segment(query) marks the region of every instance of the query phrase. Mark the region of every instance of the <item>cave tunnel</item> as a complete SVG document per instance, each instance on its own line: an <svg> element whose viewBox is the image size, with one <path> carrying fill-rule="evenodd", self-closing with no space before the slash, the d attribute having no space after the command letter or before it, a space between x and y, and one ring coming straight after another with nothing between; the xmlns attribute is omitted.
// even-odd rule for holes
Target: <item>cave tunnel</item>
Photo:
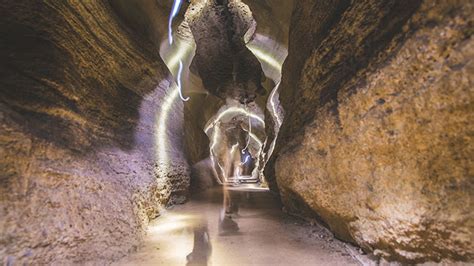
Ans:
<svg viewBox="0 0 474 266"><path fill-rule="evenodd" d="M65 1L0 0L0 262L4 265L363 265L445 264L468 265L474 262L474 39L474 1L466 0L120 0Z"/></svg>

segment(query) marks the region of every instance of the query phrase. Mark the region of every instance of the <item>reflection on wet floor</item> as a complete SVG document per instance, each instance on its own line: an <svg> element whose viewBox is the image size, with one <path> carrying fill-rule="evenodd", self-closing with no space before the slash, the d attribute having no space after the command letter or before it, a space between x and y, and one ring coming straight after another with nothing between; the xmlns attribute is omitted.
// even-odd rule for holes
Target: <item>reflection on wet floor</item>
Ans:
<svg viewBox="0 0 474 266"><path fill-rule="evenodd" d="M287 265L358 264L348 254L343 244L336 240L322 227L311 227L282 213L277 200L268 192L260 192L248 193L240 191L233 191L229 194L231 198L228 207L223 209L223 193L221 188L217 187L194 197L187 203L169 210L150 224L144 245L135 253L118 262L117 265Z"/></svg>

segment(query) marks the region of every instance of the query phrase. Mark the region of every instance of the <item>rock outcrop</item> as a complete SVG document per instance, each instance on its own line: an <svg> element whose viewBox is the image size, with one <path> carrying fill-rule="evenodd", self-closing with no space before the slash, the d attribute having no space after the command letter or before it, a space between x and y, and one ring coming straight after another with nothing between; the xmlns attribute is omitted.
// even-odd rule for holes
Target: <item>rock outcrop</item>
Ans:
<svg viewBox="0 0 474 266"><path fill-rule="evenodd" d="M474 259L473 234L474 230L473 191L474 126L473 81L474 42L472 38L474 4L468 1L345 1L319 1L305 0L296 2L290 29L289 54L284 66L280 98L286 113L277 143L275 154L267 168L268 177L274 177L288 211L316 218L325 223L339 238L358 244L366 250L386 259L407 262L440 261L444 259L468 261Z"/></svg>
<svg viewBox="0 0 474 266"><path fill-rule="evenodd" d="M243 102L253 102L257 96L265 94L265 90L261 83L265 77L258 59L245 45L254 33L256 24L248 7L239 0L207 1L198 0L192 2L188 8L185 17L196 43L196 52L191 65L191 70L199 74L205 87L210 93L223 99L232 98Z"/></svg>
<svg viewBox="0 0 474 266"><path fill-rule="evenodd" d="M124 255L138 246L143 227L149 219L158 216L160 208L170 203L183 201L189 183L188 170L182 151L182 103L176 99L164 112L165 99L172 96L169 73L159 56L152 37L130 31L129 21L122 21L108 1L42 1L38 2L7 0L1 3L0 31L2 35L0 43L0 74L1 80L0 103L0 223L0 258L8 265L15 263L58 264L109 261ZM167 161L161 160L159 151L167 151Z"/></svg>

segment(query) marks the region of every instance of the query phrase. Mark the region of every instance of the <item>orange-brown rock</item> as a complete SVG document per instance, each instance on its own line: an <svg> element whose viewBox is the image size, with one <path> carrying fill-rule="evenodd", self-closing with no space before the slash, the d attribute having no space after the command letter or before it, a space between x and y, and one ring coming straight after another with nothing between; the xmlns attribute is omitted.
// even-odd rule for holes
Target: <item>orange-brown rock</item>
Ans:
<svg viewBox="0 0 474 266"><path fill-rule="evenodd" d="M468 1L307 1L297 1L290 28L289 56L284 66L280 99L286 112L273 161L267 168L267 173L274 173L283 202L289 211L320 219L340 238L358 244L366 250L390 260L409 262L438 261L445 259L470 261L474 256L473 238L474 226L473 207L474 110L473 97L474 57L473 24L474 4Z"/></svg>
<svg viewBox="0 0 474 266"><path fill-rule="evenodd" d="M176 118L170 120L167 131L168 143L163 143L157 136L156 125L163 99L169 94L169 73L159 56L155 45L149 41L152 37L133 33L107 1L29 1L1 0L0 31L0 84L0 260L7 265L27 263L43 264L98 263L113 260L137 248L143 227L149 219L157 216L160 208L169 203L183 200L189 181L181 144L182 103L178 101L169 110ZM174 162L170 165L158 164L157 148L166 144L176 147L170 155Z"/></svg>

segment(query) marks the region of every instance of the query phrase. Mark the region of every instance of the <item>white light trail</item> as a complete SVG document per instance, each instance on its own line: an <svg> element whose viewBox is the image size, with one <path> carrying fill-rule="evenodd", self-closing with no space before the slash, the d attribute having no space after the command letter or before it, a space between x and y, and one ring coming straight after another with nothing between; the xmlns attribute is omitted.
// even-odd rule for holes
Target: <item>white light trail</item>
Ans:
<svg viewBox="0 0 474 266"><path fill-rule="evenodd" d="M234 144L231 148L230 153L232 155L237 147L239 146L239 143Z"/></svg>
<svg viewBox="0 0 474 266"><path fill-rule="evenodd" d="M251 50L254 55L261 60L265 62L269 65L277 70L281 73L282 65L282 63L277 61L272 55L270 55L260 48L254 45L250 44L248 44L247 47L250 51Z"/></svg>
<svg viewBox="0 0 474 266"><path fill-rule="evenodd" d="M179 62L179 67L177 75L177 83L178 87L179 95L182 101L187 101L191 98L189 97L184 98L184 96L182 94L181 77L183 68L183 64L181 60Z"/></svg>
<svg viewBox="0 0 474 266"><path fill-rule="evenodd" d="M155 127L157 158L159 164L170 165L170 161L169 154L171 150L169 146L168 127L169 118L171 114L172 107L181 95L181 88L177 88L181 86L181 74L179 68L179 64L184 60L185 62L190 55L191 57L191 51L194 47L182 41L177 41L177 48L169 50L168 47L161 46L160 54L171 73L179 76L178 79L180 84L177 87L176 84L169 84L169 90L163 98L163 102L162 102Z"/></svg>
<svg viewBox="0 0 474 266"><path fill-rule="evenodd" d="M229 114L238 113L249 116L250 117L255 119L259 122L264 126L265 124L264 120L260 117L248 111L243 108L239 107L231 107L222 112L206 127L204 131L206 132L211 128L213 127L216 122L221 120L225 115Z"/></svg>
<svg viewBox="0 0 474 266"><path fill-rule="evenodd" d="M245 158L243 163L241 164L246 164L249 160L250 159L250 155L247 155Z"/></svg>
<svg viewBox="0 0 474 266"><path fill-rule="evenodd" d="M219 128L217 125L214 129L210 145L210 156L212 164L212 168L213 168L215 173L218 180L219 181L222 183L226 181L225 172L223 168L220 164L218 160L215 159L214 149L218 141L220 134ZM219 173L216 168L215 166L216 164L218 165L222 174L222 179L220 178Z"/></svg>
<svg viewBox="0 0 474 266"><path fill-rule="evenodd" d="M167 124L171 108L173 104L177 98L179 94L177 89L173 90L167 95L164 98L156 125L157 129L156 128L157 146L157 151L158 163L163 165L167 165L169 163L168 152L167 126Z"/></svg>
<svg viewBox="0 0 474 266"><path fill-rule="evenodd" d="M263 144L260 140L255 134L251 133L249 133L249 136L256 141L256 143L260 146L264 145Z"/></svg>
<svg viewBox="0 0 474 266"><path fill-rule="evenodd" d="M273 40L263 35L259 35L254 40L254 42L247 44L248 49L257 57L264 67L265 72L265 65L270 68L265 73L270 75L276 84L269 96L267 104L267 108L273 117L274 124L274 132L275 136L270 144L268 151L265 155L264 162L266 163L274 151L275 144L278 137L279 130L283 122L283 115L278 108L279 106L278 92L281 81L281 74L284 58L287 54L286 48L284 51L281 46L275 44ZM273 47L274 54L266 51L267 47ZM264 144L268 146L268 143Z"/></svg>
<svg viewBox="0 0 474 266"><path fill-rule="evenodd" d="M276 120L278 129L282 124L282 120L279 115L279 113L275 104L275 96L277 91L278 91L280 84L280 82L278 82L278 83L272 91L269 97L271 108L272 106L272 113Z"/></svg>
<svg viewBox="0 0 474 266"><path fill-rule="evenodd" d="M244 154L246 149L248 148L250 141L250 135L249 137L247 140L247 142L245 148L244 147L241 151L242 154ZM248 133L249 131L249 135L251 134L252 130L251 132L252 129L251 124L251 119L249 115L248 119L249 129ZM247 109L246 107L245 109Z"/></svg>
<svg viewBox="0 0 474 266"><path fill-rule="evenodd" d="M172 71L175 66L178 65L179 61L188 56L193 47L191 45L183 43L182 41L178 41L178 47L176 53L174 53L172 57L168 59L166 58L164 58L167 65L169 66L170 71ZM170 67L171 65L172 67L171 69Z"/></svg>
<svg viewBox="0 0 474 266"><path fill-rule="evenodd" d="M182 0L174 0L173 6L169 17L168 26L168 37L169 43L171 46L173 42L173 38L172 25L174 17L177 15L181 6Z"/></svg>

